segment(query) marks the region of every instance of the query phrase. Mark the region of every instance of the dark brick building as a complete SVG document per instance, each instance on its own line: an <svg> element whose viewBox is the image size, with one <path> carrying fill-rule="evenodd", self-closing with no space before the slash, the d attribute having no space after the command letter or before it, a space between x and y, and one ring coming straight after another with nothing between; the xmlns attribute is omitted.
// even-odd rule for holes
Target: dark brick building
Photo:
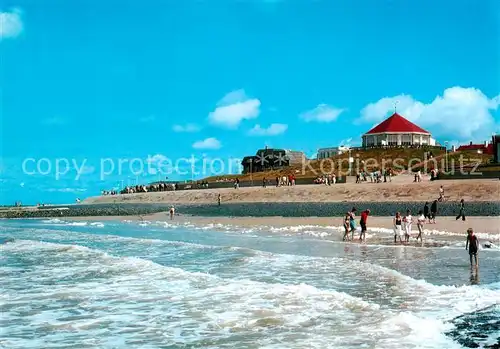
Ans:
<svg viewBox="0 0 500 349"><path fill-rule="evenodd" d="M270 148L258 149L255 155L244 157L242 161L243 174L250 173L261 172L269 170L274 170L288 167L295 164L301 164L306 158L303 152L282 149Z"/></svg>

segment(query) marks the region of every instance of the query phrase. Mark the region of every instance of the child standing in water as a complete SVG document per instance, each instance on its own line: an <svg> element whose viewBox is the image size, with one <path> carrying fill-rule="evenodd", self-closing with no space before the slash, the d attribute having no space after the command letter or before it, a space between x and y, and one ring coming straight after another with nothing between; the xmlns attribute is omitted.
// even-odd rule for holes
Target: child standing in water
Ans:
<svg viewBox="0 0 500 349"><path fill-rule="evenodd" d="M174 206L171 206L169 213L170 214L170 218L172 221L175 214L175 210Z"/></svg>
<svg viewBox="0 0 500 349"><path fill-rule="evenodd" d="M479 249L479 242L477 238L474 233L472 228L469 228L467 231L466 249L469 253L470 258L470 262L471 268L473 265L473 256L475 260L475 265L477 269L478 265L478 260L477 253Z"/></svg>

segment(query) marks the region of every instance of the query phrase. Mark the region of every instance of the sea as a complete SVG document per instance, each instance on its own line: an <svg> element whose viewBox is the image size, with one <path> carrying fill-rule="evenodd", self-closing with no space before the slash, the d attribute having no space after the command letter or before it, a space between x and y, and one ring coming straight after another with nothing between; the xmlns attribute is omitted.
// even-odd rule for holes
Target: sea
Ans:
<svg viewBox="0 0 500 349"><path fill-rule="evenodd" d="M40 220L1 220L0 226L0 348L238 348L302 348L306 349L397 348L500 348L500 242L497 236L482 236L478 270L470 267L464 236L445 232L424 236L424 244L394 245L391 231L372 227L364 244L343 242L341 227L297 226L247 226L161 221L69 221L57 219Z"/></svg>

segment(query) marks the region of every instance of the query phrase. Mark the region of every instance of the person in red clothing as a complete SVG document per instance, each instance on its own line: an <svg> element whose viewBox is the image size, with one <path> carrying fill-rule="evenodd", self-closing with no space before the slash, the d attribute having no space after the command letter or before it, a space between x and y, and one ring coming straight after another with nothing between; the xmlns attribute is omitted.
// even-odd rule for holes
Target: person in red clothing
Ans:
<svg viewBox="0 0 500 349"><path fill-rule="evenodd" d="M366 237L366 232L367 228L366 225L368 216L371 210L367 209L361 213L360 222L361 230L360 237L360 241L365 241Z"/></svg>

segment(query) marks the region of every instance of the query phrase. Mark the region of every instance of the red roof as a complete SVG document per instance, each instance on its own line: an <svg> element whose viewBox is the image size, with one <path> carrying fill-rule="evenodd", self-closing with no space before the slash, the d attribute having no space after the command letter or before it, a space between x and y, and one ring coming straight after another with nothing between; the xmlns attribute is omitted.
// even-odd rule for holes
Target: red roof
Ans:
<svg viewBox="0 0 500 349"><path fill-rule="evenodd" d="M370 130L365 134L388 133L392 132L397 133L419 133L430 134L429 132L421 128L408 120L402 116L396 113L394 114Z"/></svg>
<svg viewBox="0 0 500 349"><path fill-rule="evenodd" d="M482 144L476 144L462 145L457 148L457 151L465 151L470 150L468 151L475 150L483 150L481 151L485 154L490 154L492 155L494 153L493 144L490 144L492 143L486 145Z"/></svg>

